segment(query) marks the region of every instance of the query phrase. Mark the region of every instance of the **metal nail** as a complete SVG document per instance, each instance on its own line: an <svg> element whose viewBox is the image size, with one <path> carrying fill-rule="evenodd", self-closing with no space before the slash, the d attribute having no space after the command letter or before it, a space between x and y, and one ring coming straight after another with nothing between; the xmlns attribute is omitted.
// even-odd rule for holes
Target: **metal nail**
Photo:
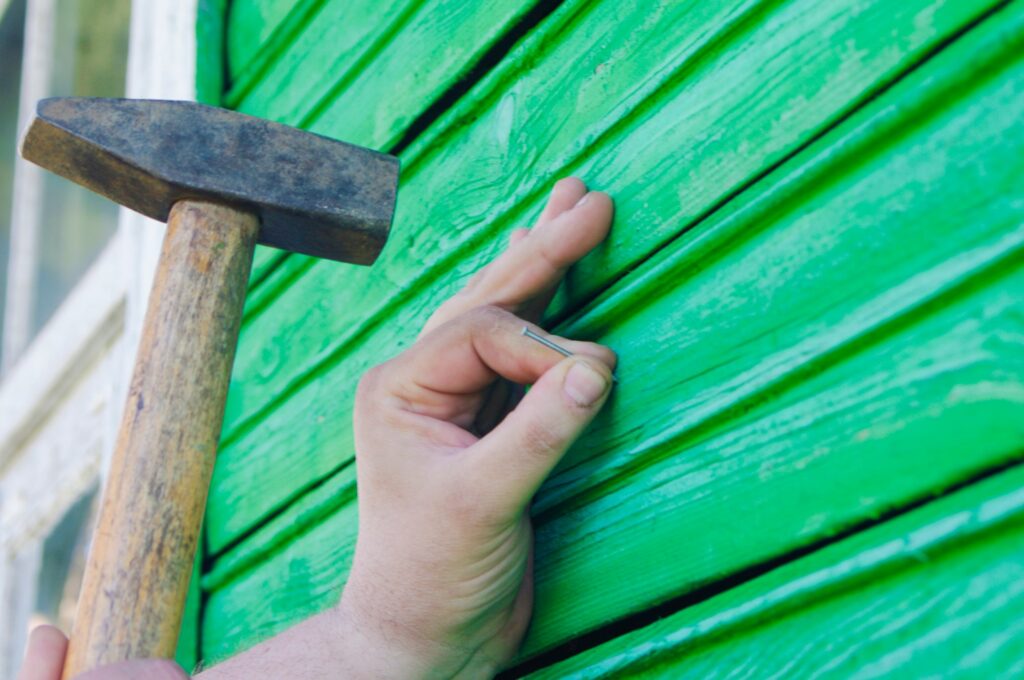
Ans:
<svg viewBox="0 0 1024 680"><path fill-rule="evenodd" d="M521 334L553 350L566 357L572 357L576 355L569 350L540 335L525 326L522 329ZM617 376L613 374L612 379L613 383L618 384Z"/></svg>

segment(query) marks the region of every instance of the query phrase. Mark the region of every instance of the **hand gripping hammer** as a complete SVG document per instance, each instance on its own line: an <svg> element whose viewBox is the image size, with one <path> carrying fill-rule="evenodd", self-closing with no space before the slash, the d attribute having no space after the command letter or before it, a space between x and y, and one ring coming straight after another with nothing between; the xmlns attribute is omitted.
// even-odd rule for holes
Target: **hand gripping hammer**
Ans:
<svg viewBox="0 0 1024 680"><path fill-rule="evenodd" d="M392 219L397 189L398 161L392 157L271 122L190 102L62 98L41 101L20 148L25 158L147 216L168 222L127 400L87 564L63 676L67 678L103 665L127 659L173 657L210 481L255 243L324 258L370 265L384 245Z"/></svg>

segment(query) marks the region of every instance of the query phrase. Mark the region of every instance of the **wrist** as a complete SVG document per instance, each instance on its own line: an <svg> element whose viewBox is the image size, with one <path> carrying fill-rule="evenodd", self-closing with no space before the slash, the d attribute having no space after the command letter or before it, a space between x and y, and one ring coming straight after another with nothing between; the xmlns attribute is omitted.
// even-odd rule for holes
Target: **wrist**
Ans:
<svg viewBox="0 0 1024 680"><path fill-rule="evenodd" d="M359 664L361 677L410 679L419 678L492 677L498 670L496 663L480 654L478 650L460 646L434 631L414 614L415 607L388 607L387 603L393 602L392 593L384 593L377 589L371 592L363 588L361 581L350 579L339 603L335 608L334 615L340 630L340 637Z"/></svg>

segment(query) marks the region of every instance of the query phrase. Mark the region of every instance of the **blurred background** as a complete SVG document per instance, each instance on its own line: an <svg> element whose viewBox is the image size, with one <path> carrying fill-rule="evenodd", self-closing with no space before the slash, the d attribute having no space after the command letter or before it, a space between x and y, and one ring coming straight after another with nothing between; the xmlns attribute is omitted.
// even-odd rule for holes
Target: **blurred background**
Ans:
<svg viewBox="0 0 1024 680"><path fill-rule="evenodd" d="M142 96L194 99L195 3L159 0L0 0L0 497L0 679L14 677L29 628L49 622L67 631L71 628L103 469L114 436L134 347L134 334L144 309L152 263L162 232L159 225L138 226L141 217L124 214L115 204L17 158L18 141L40 99L53 96Z"/></svg>
<svg viewBox="0 0 1024 680"><path fill-rule="evenodd" d="M123 97L127 62L130 0L57 0L45 26L37 22L27 29L37 33L36 40L49 43L48 63L37 56L32 62L25 59L27 0L9 0L0 23L0 90L5 94L0 104L0 262L0 303L3 307L4 365L8 367L50 317L117 229L117 206L88 191L51 174L40 174L37 187L17 186L31 180L18 175L16 159L17 139L26 113L37 98L47 96L82 96ZM21 91L32 94L31 101L22 107Z"/></svg>
<svg viewBox="0 0 1024 680"><path fill-rule="evenodd" d="M0 331L3 335L3 367L7 371L50 318L117 230L118 209L114 204L55 175L26 171L17 155L17 139L35 100L40 96L84 96L123 97L127 64L130 0L57 0L44 15L34 12L32 26L26 26L27 0L9 0L3 7L0 17L0 109L0 294ZM72 621L95 504L95 488L73 502L43 541L29 626L50 622L68 630ZM48 47L47 54L26 54L26 42Z"/></svg>

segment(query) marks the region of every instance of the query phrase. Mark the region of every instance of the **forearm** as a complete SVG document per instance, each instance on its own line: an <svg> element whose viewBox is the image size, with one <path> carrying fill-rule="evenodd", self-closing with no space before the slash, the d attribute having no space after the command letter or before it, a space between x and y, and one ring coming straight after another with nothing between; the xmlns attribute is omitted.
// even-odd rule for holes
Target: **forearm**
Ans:
<svg viewBox="0 0 1024 680"><path fill-rule="evenodd" d="M443 659L437 649L410 639L399 630L387 630L385 626L360 616L342 603L298 624L246 651L203 671L195 677L199 680L250 680L254 678L301 678L305 680L370 679L399 679L452 677L452 667L449 659ZM438 665L447 666L443 671Z"/></svg>
<svg viewBox="0 0 1024 680"><path fill-rule="evenodd" d="M196 677L202 680L249 680L253 678L301 677L305 680L335 680L339 678L378 678L397 677L398 668L389 668L393 663L386 650L372 644L342 607L335 606L250 649L204 671Z"/></svg>

